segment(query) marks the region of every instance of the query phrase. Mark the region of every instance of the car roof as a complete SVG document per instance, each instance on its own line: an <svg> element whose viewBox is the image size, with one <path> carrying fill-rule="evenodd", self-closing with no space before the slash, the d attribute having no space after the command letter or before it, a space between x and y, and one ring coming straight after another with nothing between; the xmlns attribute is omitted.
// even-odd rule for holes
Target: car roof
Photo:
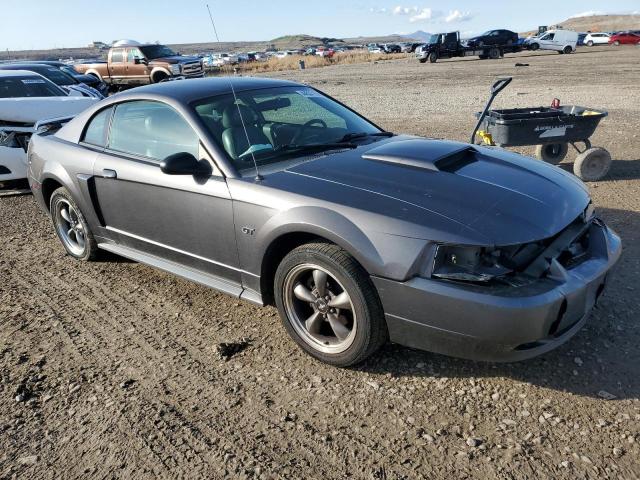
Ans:
<svg viewBox="0 0 640 480"><path fill-rule="evenodd" d="M254 77L217 77L213 78L194 79L170 81L139 87L117 95L118 98L143 96L147 94L157 95L176 100L181 103L189 103L196 100L214 96L232 93L231 85L236 92L258 89L291 86L301 86L301 84L289 81L274 79Z"/></svg>
<svg viewBox="0 0 640 480"><path fill-rule="evenodd" d="M41 78L45 78L43 77L37 73L32 71L15 69L7 70L2 69L1 71L0 69L0 77L7 77L30 76L36 76Z"/></svg>
<svg viewBox="0 0 640 480"><path fill-rule="evenodd" d="M11 63L7 64L0 64L0 70L31 70L34 68L46 68L47 66L46 64L38 63Z"/></svg>

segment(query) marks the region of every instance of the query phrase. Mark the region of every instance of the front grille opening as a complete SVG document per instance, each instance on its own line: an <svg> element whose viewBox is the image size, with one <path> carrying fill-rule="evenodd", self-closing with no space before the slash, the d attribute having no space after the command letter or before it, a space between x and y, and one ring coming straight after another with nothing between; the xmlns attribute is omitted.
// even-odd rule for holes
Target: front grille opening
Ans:
<svg viewBox="0 0 640 480"><path fill-rule="evenodd" d="M561 305L555 320L551 325L548 332L549 336L554 336L557 332L560 325L567 310L567 302L565 298Z"/></svg>

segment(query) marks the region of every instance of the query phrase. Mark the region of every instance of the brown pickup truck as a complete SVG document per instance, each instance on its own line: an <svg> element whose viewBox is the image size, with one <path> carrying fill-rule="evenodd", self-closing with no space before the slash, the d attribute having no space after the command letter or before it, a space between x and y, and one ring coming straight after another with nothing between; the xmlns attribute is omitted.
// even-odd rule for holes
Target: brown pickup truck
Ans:
<svg viewBox="0 0 640 480"><path fill-rule="evenodd" d="M86 63L74 65L77 71L84 74L93 75L111 85L141 85L159 82L171 78L181 77L190 78L204 77L204 68L200 58L178 55L169 48L163 45L151 44L145 45L129 40L115 43L109 51L106 62Z"/></svg>

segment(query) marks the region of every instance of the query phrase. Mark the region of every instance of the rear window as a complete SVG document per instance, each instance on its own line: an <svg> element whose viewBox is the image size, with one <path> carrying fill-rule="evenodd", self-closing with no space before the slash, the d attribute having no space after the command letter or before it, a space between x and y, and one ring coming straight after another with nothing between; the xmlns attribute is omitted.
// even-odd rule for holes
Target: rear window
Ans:
<svg viewBox="0 0 640 480"><path fill-rule="evenodd" d="M67 96L65 92L49 81L39 76L14 76L10 77L0 77L0 98L42 97Z"/></svg>

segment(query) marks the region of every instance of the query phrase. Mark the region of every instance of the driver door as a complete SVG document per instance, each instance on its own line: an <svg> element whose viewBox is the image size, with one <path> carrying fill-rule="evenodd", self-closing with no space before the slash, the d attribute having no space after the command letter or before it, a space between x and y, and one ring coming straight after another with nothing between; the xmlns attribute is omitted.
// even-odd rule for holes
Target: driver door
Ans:
<svg viewBox="0 0 640 480"><path fill-rule="evenodd" d="M195 132L180 114L167 105L160 102L141 100L119 103L113 111L106 150L98 155L94 165L95 192L97 207L110 238L118 245L176 266L186 267L238 285L241 281L234 229L232 203L226 182L211 160ZM186 152L211 165L212 172L210 176L170 175L161 172L160 163L168 155ZM167 264L158 266L166 268Z"/></svg>

